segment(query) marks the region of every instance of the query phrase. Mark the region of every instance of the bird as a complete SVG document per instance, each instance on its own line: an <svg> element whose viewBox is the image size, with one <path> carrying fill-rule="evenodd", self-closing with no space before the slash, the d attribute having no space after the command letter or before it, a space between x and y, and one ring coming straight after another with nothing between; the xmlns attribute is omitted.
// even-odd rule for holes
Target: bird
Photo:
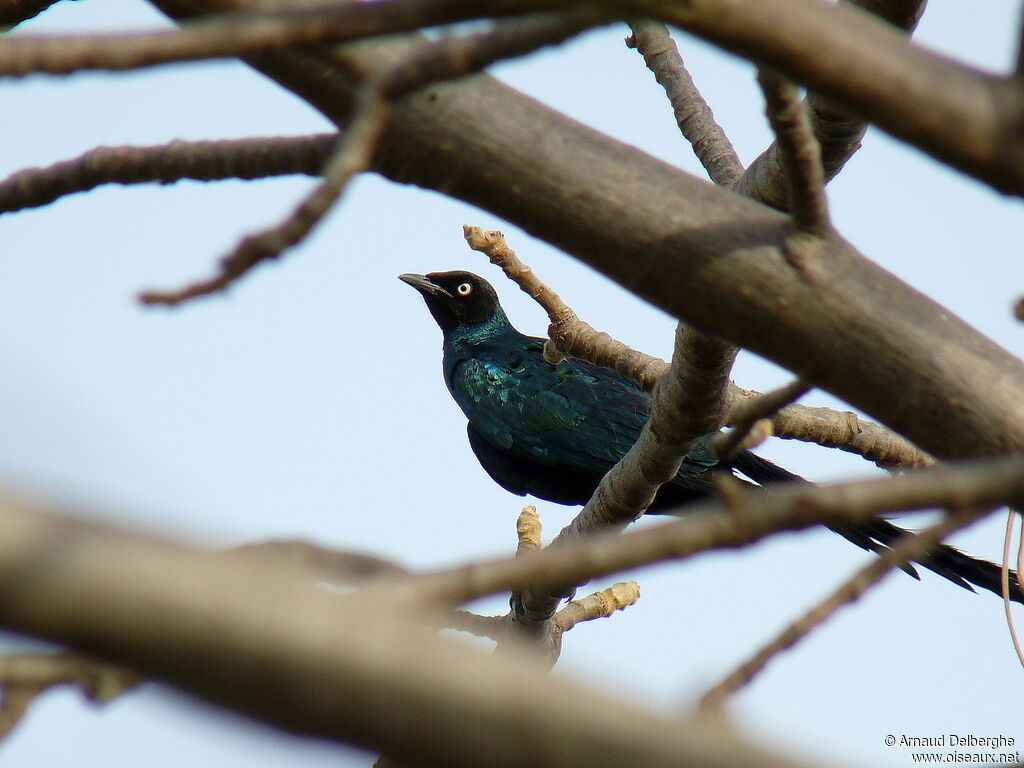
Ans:
<svg viewBox="0 0 1024 768"><path fill-rule="evenodd" d="M468 443L481 466L500 487L519 496L529 495L564 505L583 505L588 501L605 473L626 454L638 437L651 411L651 397L633 381L610 369L572 358L550 363L544 356L545 339L524 335L511 324L492 285L479 275L462 270L422 274L406 273L398 278L418 291L443 334L443 376L449 392L467 418ZM684 459L676 476L660 488L646 513L684 515L685 504L711 496L715 492L714 471L728 471L738 482L767 489L782 483L810 483L806 479L750 451L740 451L725 461L718 458L710 445L715 433L698 438ZM916 562L962 587L974 592L973 585L1002 595L1001 567L942 543ZM880 517L864 524L829 527L863 549L880 552L908 531ZM1010 578L1010 597L1024 604L1024 595L1015 578ZM918 579L912 564L903 569Z"/></svg>

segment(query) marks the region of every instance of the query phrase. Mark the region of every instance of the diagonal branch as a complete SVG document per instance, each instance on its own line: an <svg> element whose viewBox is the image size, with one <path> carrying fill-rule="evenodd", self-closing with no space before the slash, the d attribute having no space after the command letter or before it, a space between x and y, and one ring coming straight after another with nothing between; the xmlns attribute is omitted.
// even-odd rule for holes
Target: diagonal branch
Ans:
<svg viewBox="0 0 1024 768"><path fill-rule="evenodd" d="M864 120L832 102L811 93L804 99L812 131L819 145L825 183L834 178L859 148L868 125ZM735 185L736 191L780 210L785 210L788 200L781 156L781 147L774 141L747 169ZM924 10L926 0L846 0L850 5L861 8L896 28L911 33L915 28Z"/></svg>
<svg viewBox="0 0 1024 768"><path fill-rule="evenodd" d="M590 27L608 21L608 14L586 8L561 14L539 14L524 20L496 24L493 29L482 33L451 37L423 44L397 65L371 74L360 91L354 118L323 171L323 180L283 222L258 234L244 238L231 253L221 260L219 273L213 277L178 290L144 292L139 299L145 304L176 305L184 301L224 290L262 262L278 258L288 249L303 241L338 201L354 176L370 169L384 134L393 104L404 96L434 82L458 78L477 71L498 60L518 56L545 46L560 43Z"/></svg>
<svg viewBox="0 0 1024 768"><path fill-rule="evenodd" d="M168 184L184 179L207 181L238 178L248 180L288 174L320 175L338 139L336 133L290 137L260 137L212 141L194 141L175 140L166 144L151 146L96 147L77 157L43 168L29 168L15 172L0 183L0 213L45 205L69 194L86 191L108 183L131 184L150 182Z"/></svg>
<svg viewBox="0 0 1024 768"><path fill-rule="evenodd" d="M759 422L766 421L770 429L771 425L770 421L778 412L806 394L812 388L799 378L787 385L755 398L735 404L730 412L730 420L733 426L731 431L718 434L712 439L712 448L719 458L724 459L745 448L746 439Z"/></svg>
<svg viewBox="0 0 1024 768"><path fill-rule="evenodd" d="M11 28L38 15L57 2L59 0L0 0L0 31Z"/></svg>
<svg viewBox="0 0 1024 768"><path fill-rule="evenodd" d="M704 693L700 701L701 707L717 707L722 705L727 697L750 683L780 653L791 648L824 623L841 608L855 601L895 569L923 556L950 534L969 525L992 510L982 509L950 513L940 522L917 533L906 536L891 545L890 549L879 554L878 558L859 570L833 592L800 617L792 622L774 638L717 684Z"/></svg>
<svg viewBox="0 0 1024 768"><path fill-rule="evenodd" d="M742 492L722 502L707 501L687 506L686 518L620 534L579 537L563 545L513 559L495 560L414 577L406 585L414 595L430 594L439 602L455 604L507 590L522 590L543 585L572 584L657 562L683 559L707 550L742 547L777 532L802 530L813 526L864 523L880 515L901 511L923 511L937 508L994 508L1004 504L1017 507L1024 498L1024 455L1014 455L982 461L965 462L888 477L824 486L798 486L780 487L771 494ZM984 588L999 594L999 566L988 563L993 582ZM1024 602L1024 592L1011 585L1016 602Z"/></svg>
<svg viewBox="0 0 1024 768"><path fill-rule="evenodd" d="M766 112L775 135L782 166L787 195L786 209L790 211L798 228L803 231L819 237L827 235L831 228L824 190L824 180L819 145L813 134L804 103L795 87L784 78L769 70L762 68L758 70L758 81L766 99Z"/></svg>
<svg viewBox="0 0 1024 768"><path fill-rule="evenodd" d="M731 186L743 173L743 167L728 137L715 120L712 111L701 95L685 67L676 45L664 23L648 20L642 20L631 23L633 33L626 43L643 55L646 64L668 96L677 124L711 179L717 184Z"/></svg>
<svg viewBox="0 0 1024 768"><path fill-rule="evenodd" d="M323 179L284 221L255 235L246 236L231 253L221 259L219 273L210 278L172 291L145 291L138 297L142 303L174 306L184 301L224 290L259 264L280 257L284 251L300 243L323 218L341 196L354 176L369 169L383 135L389 113L387 105L376 88L367 87L353 123L344 135L323 171Z"/></svg>

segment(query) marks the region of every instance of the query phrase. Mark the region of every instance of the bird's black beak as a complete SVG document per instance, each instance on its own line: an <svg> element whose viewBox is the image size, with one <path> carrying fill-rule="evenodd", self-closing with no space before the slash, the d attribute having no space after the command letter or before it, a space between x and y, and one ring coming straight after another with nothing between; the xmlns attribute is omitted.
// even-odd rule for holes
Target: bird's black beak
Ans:
<svg viewBox="0 0 1024 768"><path fill-rule="evenodd" d="M442 296L453 299L453 295L447 290L433 282L425 275L411 273L407 273L398 276L400 280L412 286L424 295Z"/></svg>

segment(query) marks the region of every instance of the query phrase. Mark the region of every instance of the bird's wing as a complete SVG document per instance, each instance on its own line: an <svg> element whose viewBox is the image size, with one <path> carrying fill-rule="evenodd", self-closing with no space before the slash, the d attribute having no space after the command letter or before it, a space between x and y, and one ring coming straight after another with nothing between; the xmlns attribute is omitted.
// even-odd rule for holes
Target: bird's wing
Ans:
<svg viewBox="0 0 1024 768"><path fill-rule="evenodd" d="M460 361L452 370L451 384L453 393L474 427L488 442L517 458L547 465L604 473L628 451L638 436L650 410L650 398L630 381L609 370L570 360L552 366L544 361L537 346L531 345L507 354L495 351ZM709 451L701 445L688 460L683 471L688 474L702 473L716 463Z"/></svg>

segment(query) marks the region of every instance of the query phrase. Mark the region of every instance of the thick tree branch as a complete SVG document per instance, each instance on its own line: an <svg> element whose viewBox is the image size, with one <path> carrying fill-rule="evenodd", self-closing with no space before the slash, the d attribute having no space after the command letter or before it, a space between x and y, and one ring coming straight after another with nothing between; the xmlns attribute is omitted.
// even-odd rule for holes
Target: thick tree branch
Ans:
<svg viewBox="0 0 1024 768"><path fill-rule="evenodd" d="M45 205L65 195L89 190L108 183L131 184L150 182L168 184L184 179L207 181L238 178L248 180L288 174L320 175L338 139L337 134L319 134L307 136L285 137L261 137L213 141L192 141L176 140L164 145L97 147L77 157L43 168L28 168L14 173L0 183L0 213Z"/></svg>
<svg viewBox="0 0 1024 768"><path fill-rule="evenodd" d="M632 36L627 39L627 45L636 48L668 96L679 129L690 144L696 156L716 184L730 186L743 174L743 167L732 145L724 131L717 123L711 110L701 95L685 67L676 45L664 24L649 20L631 22Z"/></svg>
<svg viewBox="0 0 1024 768"><path fill-rule="evenodd" d="M724 759L738 768L794 768L795 763L750 747L734 734L724 741L718 731L675 719L668 721L615 698L548 676L534 664L486 655L456 642L421 632L378 594L337 595L248 564L176 544L6 504L0 510L0 582L0 626L61 642L134 667L148 677L161 679L208 700L291 730L387 751L398 760L420 765L427 754L433 763L460 768L478 768L481 753L493 768L589 768L601 764L628 765L637 768L720 768Z"/></svg>

